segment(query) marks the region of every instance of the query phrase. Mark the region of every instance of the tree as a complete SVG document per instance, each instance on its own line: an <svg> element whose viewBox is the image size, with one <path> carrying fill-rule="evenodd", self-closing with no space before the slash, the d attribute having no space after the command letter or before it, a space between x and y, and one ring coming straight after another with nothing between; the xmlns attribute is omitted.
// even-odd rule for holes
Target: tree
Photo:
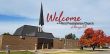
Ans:
<svg viewBox="0 0 110 54"><path fill-rule="evenodd" d="M67 39L72 39L72 33L71 33L67 35L64 37Z"/></svg>
<svg viewBox="0 0 110 54"><path fill-rule="evenodd" d="M65 38L67 39L71 39L78 40L78 39L75 34L69 33L71 34L66 35Z"/></svg>
<svg viewBox="0 0 110 54"><path fill-rule="evenodd" d="M106 42L109 43L110 43L110 36L107 36L106 38Z"/></svg>
<svg viewBox="0 0 110 54"><path fill-rule="evenodd" d="M6 32L1 35L12 35L8 32Z"/></svg>
<svg viewBox="0 0 110 54"><path fill-rule="evenodd" d="M76 40L76 38L77 38L75 34L72 34L72 39Z"/></svg>
<svg viewBox="0 0 110 54"><path fill-rule="evenodd" d="M76 40L79 40L79 38L76 38Z"/></svg>
<svg viewBox="0 0 110 54"><path fill-rule="evenodd" d="M98 46L102 46L106 44L106 36L103 31L104 30L93 30L93 28L88 28L83 32L85 33L81 36L80 40L80 44L84 46L92 47L93 49L94 51L95 49L95 47Z"/></svg>

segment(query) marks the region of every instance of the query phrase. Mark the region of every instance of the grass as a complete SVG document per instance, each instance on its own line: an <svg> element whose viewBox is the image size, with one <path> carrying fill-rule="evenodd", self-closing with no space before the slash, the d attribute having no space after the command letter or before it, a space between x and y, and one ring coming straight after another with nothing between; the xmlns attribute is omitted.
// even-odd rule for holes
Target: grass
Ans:
<svg viewBox="0 0 110 54"><path fill-rule="evenodd" d="M46 51L42 51L40 52L39 50L39 53L44 54L97 54L97 52L101 51L99 52L103 52L103 50L98 50L94 51L90 50L63 50L65 51L61 50L62 51L58 50L59 51L55 50L51 50L53 51L48 50ZM9 54L35 54L33 52L27 51L11 51L11 53ZM0 54L7 54L4 52L0 52ZM104 52L105 52L105 51L104 50Z"/></svg>
<svg viewBox="0 0 110 54"><path fill-rule="evenodd" d="M84 53L78 52L61 52L57 53L46 53L49 54L94 54L96 53L92 53L88 52L90 53L86 52L82 52Z"/></svg>
<svg viewBox="0 0 110 54"><path fill-rule="evenodd" d="M95 52L91 51L73 51L69 52L59 52L49 53L45 53L48 54L95 54Z"/></svg>
<svg viewBox="0 0 110 54"><path fill-rule="evenodd" d="M91 51L75 51L74 54L95 54L95 52Z"/></svg>
<svg viewBox="0 0 110 54"><path fill-rule="evenodd" d="M25 51L18 51L14 52L10 52L10 54L33 54L33 52ZM0 54L6 54L6 52L0 52Z"/></svg>

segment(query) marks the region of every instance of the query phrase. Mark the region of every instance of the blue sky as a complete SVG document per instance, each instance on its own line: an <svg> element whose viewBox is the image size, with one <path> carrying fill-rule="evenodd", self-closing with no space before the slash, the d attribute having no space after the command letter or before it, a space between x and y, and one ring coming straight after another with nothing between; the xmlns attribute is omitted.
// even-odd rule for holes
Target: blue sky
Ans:
<svg viewBox="0 0 110 54"><path fill-rule="evenodd" d="M21 26L26 25L24 24L29 25L38 26L38 22L40 13L40 9L41 1L43 5L44 15L45 23L44 28L43 28L45 32L52 32L55 37L63 37L67 34L69 33L73 33L76 34L77 37L80 37L81 36L83 32L86 28L78 29L75 28L71 29L70 26L63 25L59 25L55 23L47 23L46 20L47 13L55 14L53 13L56 12L57 12L57 15L59 15L61 11L65 11L64 12L63 16L80 16L83 21L93 21L95 24L93 26L89 26L87 27L91 27L95 29L100 29L104 30L104 32L108 35L110 35L109 29L110 27L109 22L110 24L110 14L109 16L110 12L110 0L0 0L0 34L5 33L3 32L8 32L12 34L13 34L16 29Z"/></svg>

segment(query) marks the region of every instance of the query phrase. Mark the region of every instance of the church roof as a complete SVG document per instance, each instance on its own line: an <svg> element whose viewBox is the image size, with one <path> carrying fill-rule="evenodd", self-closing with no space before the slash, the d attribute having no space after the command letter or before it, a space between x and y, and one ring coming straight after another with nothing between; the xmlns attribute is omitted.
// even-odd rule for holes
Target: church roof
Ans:
<svg viewBox="0 0 110 54"><path fill-rule="evenodd" d="M25 26L22 26L16 30L14 34L12 35L23 36L35 36L39 38L48 38L53 39L54 37L52 33L47 33L42 30L41 31L43 32L38 32L38 30L40 27L28 25L23 25Z"/></svg>

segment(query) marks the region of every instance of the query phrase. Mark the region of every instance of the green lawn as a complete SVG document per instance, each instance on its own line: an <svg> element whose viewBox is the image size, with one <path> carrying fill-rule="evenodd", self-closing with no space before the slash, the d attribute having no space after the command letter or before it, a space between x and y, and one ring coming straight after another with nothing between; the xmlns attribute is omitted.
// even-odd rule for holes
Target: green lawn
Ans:
<svg viewBox="0 0 110 54"><path fill-rule="evenodd" d="M33 54L33 52L25 51L18 51L14 52L10 52L10 54ZM4 52L0 52L0 54L7 54Z"/></svg>
<svg viewBox="0 0 110 54"><path fill-rule="evenodd" d="M59 52L47 53L45 54L95 54L95 52L89 51L74 51L72 52Z"/></svg>
<svg viewBox="0 0 110 54"><path fill-rule="evenodd" d="M68 52L70 53L66 52L68 53L64 52L61 52L57 53L46 53L49 54L94 54L96 53L91 53L83 52L85 53L75 52Z"/></svg>

